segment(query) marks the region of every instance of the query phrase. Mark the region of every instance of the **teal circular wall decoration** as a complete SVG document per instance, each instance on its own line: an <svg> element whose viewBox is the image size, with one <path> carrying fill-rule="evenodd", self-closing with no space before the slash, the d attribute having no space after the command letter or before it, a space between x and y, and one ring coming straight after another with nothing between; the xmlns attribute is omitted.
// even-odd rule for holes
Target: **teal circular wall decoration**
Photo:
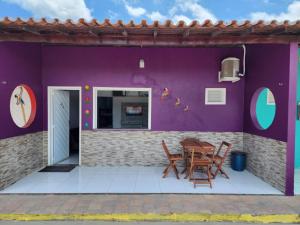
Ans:
<svg viewBox="0 0 300 225"><path fill-rule="evenodd" d="M250 111L253 123L254 123L255 127L261 130L265 130L269 128L272 124L275 118L276 110L276 104L274 96L272 92L269 88L259 88L254 94L251 101L251 106Z"/></svg>

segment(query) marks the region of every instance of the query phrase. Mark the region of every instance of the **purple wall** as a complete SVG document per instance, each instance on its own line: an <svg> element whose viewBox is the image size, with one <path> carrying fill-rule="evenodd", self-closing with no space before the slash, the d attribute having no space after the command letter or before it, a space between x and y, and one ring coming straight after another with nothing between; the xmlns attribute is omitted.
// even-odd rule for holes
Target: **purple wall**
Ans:
<svg viewBox="0 0 300 225"><path fill-rule="evenodd" d="M0 43L0 101L1 105L0 110L0 139L11 137L43 130L42 129L42 99L41 76L41 72L40 68L41 62L41 50L40 45L32 44L10 43ZM28 128L22 129L17 127L14 123L10 115L10 111L9 107L10 103L10 96L15 87L20 84L28 84L33 90L37 97L37 111L36 118L32 125ZM7 81L7 84L2 83Z"/></svg>
<svg viewBox="0 0 300 225"><path fill-rule="evenodd" d="M288 133L287 142L288 140L287 149L287 159L286 176L287 174L286 181L286 195L294 195L294 189L295 155L295 138L296 133L295 132L296 126L295 122L296 116L296 104L297 106L296 100L297 88L298 66L298 43L292 43L290 46L290 52L289 57L290 61L289 72L289 87L288 110Z"/></svg>
<svg viewBox="0 0 300 225"><path fill-rule="evenodd" d="M294 191L294 168L295 134L296 102L297 59L298 59L297 53L298 47L298 43L293 43L289 45L258 45L248 46L247 63L247 74L245 82L245 100L244 131L253 134L287 142L286 161L286 195L293 195ZM267 87L273 92L276 103L276 114L273 124L266 130L260 130L255 127L251 119L250 112L250 105L251 99L255 91L262 87Z"/></svg>
<svg viewBox="0 0 300 225"><path fill-rule="evenodd" d="M247 46L247 59L246 63L247 67L245 79L245 100L244 131L249 133L282 141L287 141L288 104L289 90L289 85L290 45L254 45L252 46ZM267 130L260 130L255 127L250 116L250 105L251 99L256 90L262 87L268 88L273 92L276 103L276 114L272 125Z"/></svg>
<svg viewBox="0 0 300 225"><path fill-rule="evenodd" d="M83 86L87 83L91 86L124 87L151 87L153 92L152 107L152 130L215 131L243 131L253 134L288 142L287 157L287 187L286 194L293 195L294 131L297 66L297 42L290 45L247 45L247 66L245 79L233 84L228 82L218 83L217 76L221 60L227 57L233 56L241 58L242 52L241 48L121 48L87 47L41 46L36 44L14 43L0 43L0 139L48 129L47 128L47 86ZM29 128L23 129L17 128L10 117L9 108L10 94L15 87L22 83L27 84L35 91L37 98L37 115L35 121ZM260 87L270 88L275 97L277 109L274 122L268 130L259 130L253 125L250 115L250 104L253 93ZM227 87L227 106L204 106L205 87ZM166 87L172 92L170 98L164 101L160 100L161 90ZM146 69L138 69L138 62L140 58L145 59ZM174 108L175 97L180 97L183 105L179 108ZM92 116L88 117L83 114L82 122L89 122L92 126ZM88 95L92 100L92 90L87 92L83 90L83 99ZM83 110L88 109L92 110L92 105L83 103ZM192 110L188 112L183 112L184 105L189 105Z"/></svg>
<svg viewBox="0 0 300 225"><path fill-rule="evenodd" d="M43 61L42 69L43 73L44 99L45 103L47 99L47 86L63 85L68 86L83 86L87 83L91 86L132 87L151 87L153 92L152 107L152 130L219 131L243 131L243 118L244 84L243 80L237 83L217 83L217 77L221 59L231 56L239 57L242 53L242 48L133 48L69 47L47 46L42 49ZM227 87L227 106L204 106L205 87ZM179 108L174 107L175 97L181 97L182 103L190 106L191 112L183 112L183 106ZM162 102L160 98L161 90L166 87L171 90L171 98ZM141 57L145 60L145 69L138 69L138 62ZM44 104L44 124L47 124L47 113L46 104ZM87 120L92 126L92 115L88 118L83 114L83 123ZM83 91L83 97L88 96L92 97L92 91L88 92ZM92 104L88 105L83 103L83 111L87 108L92 109Z"/></svg>

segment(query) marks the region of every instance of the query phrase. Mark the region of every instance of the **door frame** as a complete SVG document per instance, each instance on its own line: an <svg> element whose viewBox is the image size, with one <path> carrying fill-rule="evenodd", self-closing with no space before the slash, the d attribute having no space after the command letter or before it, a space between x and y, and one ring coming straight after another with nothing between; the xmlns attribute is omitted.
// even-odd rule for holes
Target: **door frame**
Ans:
<svg viewBox="0 0 300 225"><path fill-rule="evenodd" d="M47 92L48 110L47 108L48 116L48 165L52 165L53 163L53 112L53 91L57 90L66 91L79 91L79 165L81 165L81 137L82 125L81 127L82 121L82 90L81 86L48 86L47 88Z"/></svg>

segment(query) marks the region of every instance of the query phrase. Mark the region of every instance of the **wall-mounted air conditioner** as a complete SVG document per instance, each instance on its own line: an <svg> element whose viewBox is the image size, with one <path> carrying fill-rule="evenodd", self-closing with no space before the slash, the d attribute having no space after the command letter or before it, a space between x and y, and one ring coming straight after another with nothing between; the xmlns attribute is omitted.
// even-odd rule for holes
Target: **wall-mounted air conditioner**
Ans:
<svg viewBox="0 0 300 225"><path fill-rule="evenodd" d="M240 61L238 58L230 57L231 58L227 58L222 61L221 71L219 73L219 82L227 81L234 82L235 82L240 80L239 73Z"/></svg>
<svg viewBox="0 0 300 225"><path fill-rule="evenodd" d="M228 81L232 82L236 82L240 80L240 76L244 76L245 72L245 65L246 51L246 47L243 45L244 54L243 59L243 73L239 73L240 65L240 59L233 57L225 58L221 63L221 71L219 71L218 78L219 82Z"/></svg>

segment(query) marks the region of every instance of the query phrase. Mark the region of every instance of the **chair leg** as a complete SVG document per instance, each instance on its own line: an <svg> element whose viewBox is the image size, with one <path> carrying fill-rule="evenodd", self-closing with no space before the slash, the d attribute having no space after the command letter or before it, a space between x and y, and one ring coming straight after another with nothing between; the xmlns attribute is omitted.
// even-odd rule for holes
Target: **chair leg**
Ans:
<svg viewBox="0 0 300 225"><path fill-rule="evenodd" d="M193 178L192 178L194 170L194 166L190 165L189 169L187 170L188 172L187 176L189 179L190 182Z"/></svg>
<svg viewBox="0 0 300 225"><path fill-rule="evenodd" d="M219 168L218 166L216 170L213 174L213 178L215 179L220 169Z"/></svg>
<svg viewBox="0 0 300 225"><path fill-rule="evenodd" d="M186 174L184 178L185 179L189 178L190 170L191 165L187 164L186 167L186 172L185 170Z"/></svg>
<svg viewBox="0 0 300 225"><path fill-rule="evenodd" d="M169 171L170 166L171 168L171 163L169 163L169 164L165 169L163 172L164 176L163 174L163 178L164 178L168 175Z"/></svg>
<svg viewBox="0 0 300 225"><path fill-rule="evenodd" d="M222 168L222 164L218 165L217 166L216 164L217 168L214 174L213 175L214 178L217 176L218 172L221 172L222 176L223 174L228 180L229 178L229 177L224 171Z"/></svg>
<svg viewBox="0 0 300 225"><path fill-rule="evenodd" d="M185 152L184 154L184 159L185 165L183 171L180 173L183 174L187 171L188 166L188 162L187 157Z"/></svg>
<svg viewBox="0 0 300 225"><path fill-rule="evenodd" d="M210 173L213 180L215 177L213 172L212 171L212 165L209 170L210 170Z"/></svg>
<svg viewBox="0 0 300 225"><path fill-rule="evenodd" d="M211 171L211 167L209 166L207 166L207 171L208 181L210 185L210 188L212 188L211 176L210 169Z"/></svg>
<svg viewBox="0 0 300 225"><path fill-rule="evenodd" d="M173 170L178 180L179 178L180 180L178 173L178 171L175 164L175 161L171 163Z"/></svg>
<svg viewBox="0 0 300 225"><path fill-rule="evenodd" d="M194 172L195 167L193 166L191 166L189 172L189 181L193 180L193 185L195 189L196 187L196 181L192 179L195 179L193 178Z"/></svg>
<svg viewBox="0 0 300 225"><path fill-rule="evenodd" d="M229 177L224 171L221 167L220 170L220 171L228 180L229 178Z"/></svg>
<svg viewBox="0 0 300 225"><path fill-rule="evenodd" d="M216 165L216 170L214 174L213 172L213 178L215 179L217 175L220 171L222 166L222 164L218 164L214 163L215 167Z"/></svg>
<svg viewBox="0 0 300 225"><path fill-rule="evenodd" d="M170 164L168 164L168 166L164 169L163 174L165 174L169 168L170 166Z"/></svg>

